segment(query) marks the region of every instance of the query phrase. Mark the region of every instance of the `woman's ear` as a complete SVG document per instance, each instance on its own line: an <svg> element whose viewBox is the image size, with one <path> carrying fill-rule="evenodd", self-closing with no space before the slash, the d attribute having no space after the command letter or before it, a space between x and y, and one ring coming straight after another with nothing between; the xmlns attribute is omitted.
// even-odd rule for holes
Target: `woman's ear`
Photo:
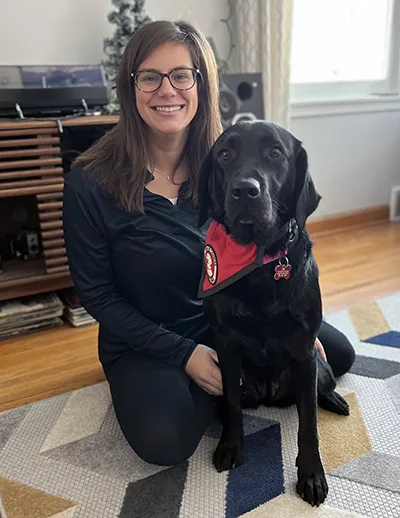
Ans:
<svg viewBox="0 0 400 518"><path fill-rule="evenodd" d="M210 179L211 174L213 169L212 150L211 149L203 160L200 168L198 182L198 192L197 190L198 198L199 209L198 224L198 228L200 228L205 224L208 219L211 206Z"/></svg>
<svg viewBox="0 0 400 518"><path fill-rule="evenodd" d="M295 200L296 206L295 213L296 220L300 231L304 229L307 218L317 209L321 196L317 193L313 182L311 176L308 171L308 158L305 149L301 146L298 152L296 160L296 176L297 174Z"/></svg>

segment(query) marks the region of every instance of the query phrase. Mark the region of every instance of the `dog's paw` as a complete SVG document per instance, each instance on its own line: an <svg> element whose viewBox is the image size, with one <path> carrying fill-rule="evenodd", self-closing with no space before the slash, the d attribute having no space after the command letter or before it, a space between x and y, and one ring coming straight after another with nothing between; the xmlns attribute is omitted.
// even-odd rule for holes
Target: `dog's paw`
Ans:
<svg viewBox="0 0 400 518"><path fill-rule="evenodd" d="M328 395L318 395L318 403L320 407L326 410L337 414L342 415L349 416L349 406L345 399L341 395L336 392L333 392Z"/></svg>
<svg viewBox="0 0 400 518"><path fill-rule="evenodd" d="M311 505L314 506L318 506L323 503L328 493L328 487L324 472L323 471L318 473L316 472L300 473L299 471L296 490L300 497Z"/></svg>
<svg viewBox="0 0 400 518"><path fill-rule="evenodd" d="M242 440L234 443L220 442L218 445L214 453L213 460L214 465L219 473L225 470L229 470L239 466L243 464L244 460Z"/></svg>

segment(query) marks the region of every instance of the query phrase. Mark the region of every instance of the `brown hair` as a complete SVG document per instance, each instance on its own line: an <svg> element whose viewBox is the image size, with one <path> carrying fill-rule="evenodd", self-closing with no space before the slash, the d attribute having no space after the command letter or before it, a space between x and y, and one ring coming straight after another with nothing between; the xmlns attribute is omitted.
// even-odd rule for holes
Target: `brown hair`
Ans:
<svg viewBox="0 0 400 518"><path fill-rule="evenodd" d="M188 138L181 159L185 159L189 169L189 182L187 194L197 201L197 190L198 174L201 162L210 149L222 130L220 118L218 95L218 77L216 61L210 45L205 37L190 24L186 22L155 21L142 26L133 34L124 51L117 73L117 92L121 110L118 123L95 143L75 160L75 164L80 164L87 173L92 173L104 191L117 201L118 205L126 211L143 211L143 193L147 167L150 160L145 123L139 115L136 105L136 89L131 75L154 49L166 42L183 43L188 46L195 67L199 69L201 74L198 84L198 108L195 116L190 124Z"/></svg>

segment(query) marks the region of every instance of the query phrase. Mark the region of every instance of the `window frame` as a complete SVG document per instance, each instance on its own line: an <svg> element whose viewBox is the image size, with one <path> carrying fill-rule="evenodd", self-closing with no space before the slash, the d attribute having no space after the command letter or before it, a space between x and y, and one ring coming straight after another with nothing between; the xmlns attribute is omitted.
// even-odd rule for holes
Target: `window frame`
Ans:
<svg viewBox="0 0 400 518"><path fill-rule="evenodd" d="M382 80L333 82L321 83L290 83L290 103L295 112L297 107L301 109L296 112L302 113L307 112L307 108L313 108L315 113L322 111L325 104L328 111L336 104L342 106L342 111L347 112L346 106L353 104L356 111L363 111L369 106L370 111L378 111L380 103L383 110L392 109L398 104L400 105L400 0L392 0L391 34L389 43L388 72L387 78Z"/></svg>

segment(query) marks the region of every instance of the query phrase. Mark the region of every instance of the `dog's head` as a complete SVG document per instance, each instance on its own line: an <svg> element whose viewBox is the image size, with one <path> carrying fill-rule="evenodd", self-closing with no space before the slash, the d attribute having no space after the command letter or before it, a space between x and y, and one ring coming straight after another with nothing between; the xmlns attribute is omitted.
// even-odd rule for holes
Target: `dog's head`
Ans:
<svg viewBox="0 0 400 518"><path fill-rule="evenodd" d="M299 229L303 229L309 215L316 210L321 197L316 191L308 169L307 154L301 144L290 132L276 125L260 121L238 123L225 130L215 143L203 162L200 170L198 187L200 211L199 216L199 226L203 226L210 215L216 220L224 225L235 240L243 244L254 242L267 246L280 237L283 225L292 218L296 219Z"/></svg>

